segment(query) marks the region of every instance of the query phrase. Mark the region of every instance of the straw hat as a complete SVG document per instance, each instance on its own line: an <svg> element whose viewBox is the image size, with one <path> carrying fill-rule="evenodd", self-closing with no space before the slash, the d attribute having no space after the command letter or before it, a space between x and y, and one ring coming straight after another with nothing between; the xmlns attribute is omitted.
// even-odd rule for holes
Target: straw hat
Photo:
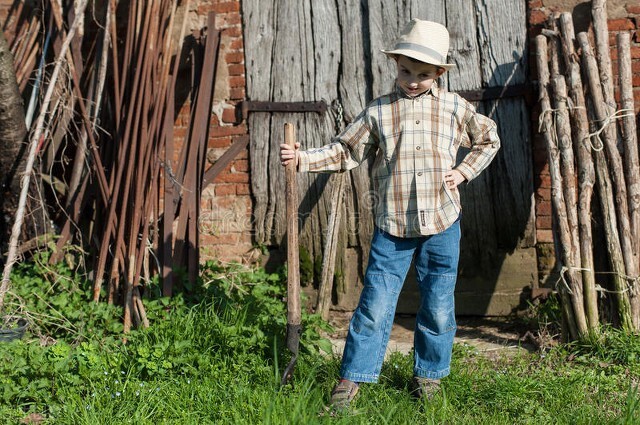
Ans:
<svg viewBox="0 0 640 425"><path fill-rule="evenodd" d="M390 57L394 55L404 55L423 62L439 66L448 70L456 65L445 63L449 47L449 33L445 26L435 22L422 20L414 18L404 27L393 48L388 50L381 51Z"/></svg>

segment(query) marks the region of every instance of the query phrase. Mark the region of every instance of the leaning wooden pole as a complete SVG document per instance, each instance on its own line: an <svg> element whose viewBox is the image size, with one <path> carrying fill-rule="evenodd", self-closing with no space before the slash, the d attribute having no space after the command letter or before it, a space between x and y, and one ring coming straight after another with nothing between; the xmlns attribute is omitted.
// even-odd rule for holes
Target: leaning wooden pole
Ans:
<svg viewBox="0 0 640 425"><path fill-rule="evenodd" d="M630 228L627 199L627 192L621 155L617 147L617 140L609 129L616 126L615 117L609 113L604 100L601 80L599 79L597 64L586 33L578 33L578 41L582 51L583 67L586 75L595 115L599 125L607 158L614 186L615 203L619 227L621 248L627 275L631 278L636 278L638 269L637 261L633 251Z"/></svg>
<svg viewBox="0 0 640 425"><path fill-rule="evenodd" d="M575 33L571 14L567 12L560 15L561 40L568 85L568 92L573 105L569 108L572 124L572 132L576 153L576 161L578 181L578 214L580 247L583 288L585 311L590 332L598 332L600 326L598 309L593 252L592 220L591 207L596 176L593 161L591 143L589 139L589 124L580 71L579 60L574 48L575 42Z"/></svg>
<svg viewBox="0 0 640 425"><path fill-rule="evenodd" d="M567 105L567 96L565 80L563 76L559 75L552 79L553 106L556 114L556 132L560 156L560 170L562 177L561 182L565 204L566 217L559 220L559 229L561 234L565 232L569 234L561 237L563 244L570 243L563 247L563 261L567 269L567 281L570 291L570 298L577 330L579 336L585 336L588 330L587 321L585 316L581 272L577 270L580 263L580 251L577 212L576 206L577 200L575 182L574 160L571 136L571 129ZM556 185L552 181L552 189Z"/></svg>
<svg viewBox="0 0 640 425"><path fill-rule="evenodd" d="M601 84L604 103L602 106L606 108L608 116L612 114L616 111L616 102L614 94L613 73L610 54L607 7L607 0L592 0L592 6L591 10L595 43L595 57L598 64L598 73ZM607 131L614 140L617 140L617 134L616 125L607 127Z"/></svg>
<svg viewBox="0 0 640 425"><path fill-rule="evenodd" d="M622 119L622 140L624 148L624 168L627 179L632 246L637 259L639 257L640 245L640 173L638 145L632 77L632 63L630 45L630 33L621 31L617 36L620 95L620 105L624 113ZM630 299L633 321L636 329L640 329L640 298L636 288L630 292Z"/></svg>
<svg viewBox="0 0 640 425"><path fill-rule="evenodd" d="M36 122L34 131L31 137L29 145L29 151L22 181L22 187L17 210L9 244L9 250L3 272L2 281L0 285L0 313L3 309L5 296L10 284L10 275L17 255L19 237L22 227L30 183L31 174L34 167L38 146L45 129L45 120L48 114L49 105L56 87L56 83L63 64L63 60L75 35L78 26L83 22L84 14L87 4L87 0L83 0L79 4L76 10L76 17L63 43L48 85L47 91L42 102L41 111Z"/></svg>
<svg viewBox="0 0 640 425"><path fill-rule="evenodd" d="M608 254L613 274L612 278L621 324L625 330L634 330L628 293L629 287L627 280L628 276L635 276L636 265L632 260L628 219L628 213L626 209L626 190L619 186L622 172L621 160L615 142L606 131L601 131L604 135L604 142L595 136L603 127L599 127L594 133L597 180ZM577 35L577 39L582 51L581 59L591 95L591 107L599 125L609 125L610 121L604 109L602 95L596 62L586 33L582 32ZM605 148L607 152L615 187L612 187L607 160L604 154ZM618 220L626 220L626 226L623 222L618 226ZM618 208L620 214L616 215L616 204ZM625 229L619 233L618 228Z"/></svg>
<svg viewBox="0 0 640 425"><path fill-rule="evenodd" d="M560 171L560 154L556 144L551 115L552 111L548 93L549 77L548 47L546 37L539 34L536 38L536 55L539 78L539 101L541 108L541 123L539 131L545 139L547 146L551 179L552 202L554 209L559 231L563 262L567 265L565 253L571 249L571 244L566 217L566 208L562 192L562 177ZM562 286L557 289L561 297L563 312L568 324L569 334L572 339L577 339L579 334L568 291L568 287Z"/></svg>
<svg viewBox="0 0 640 425"><path fill-rule="evenodd" d="M334 182L336 182L337 188L333 189L331 199L331 208L327 228L327 234L323 256L321 278L318 294L318 300L316 306L316 313L319 313L324 320L328 320L332 293L336 258L338 247L338 234L341 220L342 200L345 182L345 173L339 173L333 175Z"/></svg>

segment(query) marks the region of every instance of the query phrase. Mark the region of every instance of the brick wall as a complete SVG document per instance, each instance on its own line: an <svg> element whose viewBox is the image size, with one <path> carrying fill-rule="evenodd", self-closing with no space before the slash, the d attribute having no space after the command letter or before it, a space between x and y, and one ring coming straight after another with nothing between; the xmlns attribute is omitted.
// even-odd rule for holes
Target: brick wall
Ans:
<svg viewBox="0 0 640 425"><path fill-rule="evenodd" d="M245 98L245 80L244 49L240 0L201 0L195 2L191 13L202 28L207 14L212 11L216 13L216 28L221 30L220 46L213 107L210 124L210 135L208 143L207 158L210 167L239 137L247 135L248 131L245 123L235 124L235 105ZM218 259L224 261L241 261L247 259L252 247L252 205L249 174L249 153L247 148L241 152L235 158L202 193L200 229L201 233L201 259ZM183 107L176 124L176 129L184 128L188 121L189 105Z"/></svg>
<svg viewBox="0 0 640 425"><path fill-rule="evenodd" d="M548 278L555 264L555 258L553 240L550 178L548 166L546 145L542 137L535 133L533 143L534 180L536 205L536 222L539 264L539 274L542 282ZM636 113L640 111L640 4L635 0L609 0L607 4L608 24L610 33L611 56L613 65L614 79L617 83L617 65L616 34L621 31L628 31L632 33L632 43L631 47L633 80ZM555 13L566 12L571 12L577 32L587 30L591 20L591 2L572 0L528 0L528 11L530 59L533 80L537 80L537 75L535 61L535 38L541 31L546 20ZM536 104L532 114L532 122L535 129L538 124L539 108Z"/></svg>

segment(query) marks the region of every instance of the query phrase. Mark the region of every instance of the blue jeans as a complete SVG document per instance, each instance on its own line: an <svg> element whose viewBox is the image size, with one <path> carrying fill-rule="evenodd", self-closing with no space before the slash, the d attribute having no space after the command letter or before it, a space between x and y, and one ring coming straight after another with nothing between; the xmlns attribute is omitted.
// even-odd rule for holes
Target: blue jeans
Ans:
<svg viewBox="0 0 640 425"><path fill-rule="evenodd" d="M394 318L398 298L412 260L415 260L416 274L421 296L421 304L417 315L414 336L414 376L437 379L449 375L452 349L456 327L454 307L454 294L459 256L460 224L459 220L443 232L429 236L413 238L402 238L393 236L376 228L373 236L364 285L358 305L352 317L343 354L340 377L356 382L377 382L379 377Z"/></svg>

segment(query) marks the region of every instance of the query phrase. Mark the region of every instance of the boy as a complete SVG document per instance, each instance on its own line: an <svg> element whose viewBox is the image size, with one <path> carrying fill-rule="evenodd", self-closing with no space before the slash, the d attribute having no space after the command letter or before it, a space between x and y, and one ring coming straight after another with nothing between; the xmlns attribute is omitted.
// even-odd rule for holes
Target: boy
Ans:
<svg viewBox="0 0 640 425"><path fill-rule="evenodd" d="M404 29L392 49L381 51L397 62L396 90L372 101L348 127L328 145L305 151L293 150L285 144L280 145L282 166L295 159L299 172L344 172L357 166L370 156L375 158L371 177L380 202L374 206L375 226L364 283L358 306L352 316L343 355L339 382L332 392L331 401L334 409L344 409L354 399L360 383L377 382L393 322L397 300L410 265L414 259L421 298L414 334L414 377L410 386L412 394L419 398L430 398L439 389L440 379L449 374L455 330L454 296L459 254L461 199L457 186L476 177L494 158L500 146L495 123L488 118L476 113L474 107L458 95L439 90L435 80L455 65L445 63L449 45L449 35L446 27L434 22L413 19ZM461 146L471 149L456 167L456 153Z"/></svg>

